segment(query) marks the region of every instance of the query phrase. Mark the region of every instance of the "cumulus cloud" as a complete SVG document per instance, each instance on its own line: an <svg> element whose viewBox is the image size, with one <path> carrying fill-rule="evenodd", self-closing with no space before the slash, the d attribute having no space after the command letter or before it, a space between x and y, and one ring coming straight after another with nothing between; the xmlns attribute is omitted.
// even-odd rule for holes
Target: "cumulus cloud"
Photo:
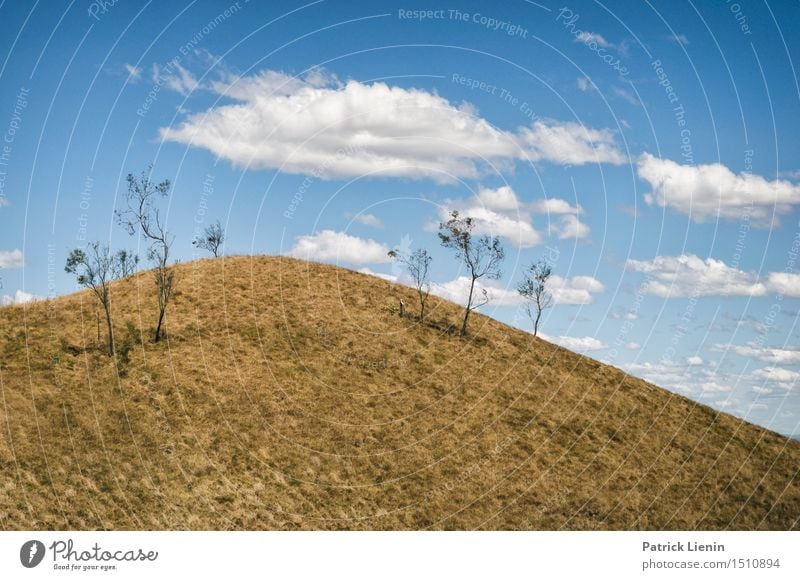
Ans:
<svg viewBox="0 0 800 580"><path fill-rule="evenodd" d="M523 207L515 191L509 186L502 186L496 189L486 188L481 188L476 195L476 200L485 207L492 210L513 212L520 211Z"/></svg>
<svg viewBox="0 0 800 580"><path fill-rule="evenodd" d="M632 374L659 386L675 391L700 397L705 397L715 393L727 392L732 390L732 385L736 383L736 378L722 373L712 364L707 361L702 364L697 364L698 357L689 357L684 361L679 361L668 359L655 362L638 362L622 364L621 368Z"/></svg>
<svg viewBox="0 0 800 580"><path fill-rule="evenodd" d="M545 160L557 163L579 165L595 162L600 163L623 164L627 162L627 158L617 147L614 133L607 129L596 130L577 123L553 123L535 122L532 127L522 128L519 133L520 140L527 146L528 157L534 160Z"/></svg>
<svg viewBox="0 0 800 580"><path fill-rule="evenodd" d="M472 218L474 222L474 231L479 234L505 237L517 248L528 248L542 243L543 237L533 226L530 220L530 216L522 215L511 215L492 210L478 205L471 205L463 208L459 211L463 216ZM447 220L446 211L443 211L442 219Z"/></svg>
<svg viewBox="0 0 800 580"><path fill-rule="evenodd" d="M370 239L364 239L331 230L324 230L315 234L299 236L296 240L295 246L288 251L286 255L306 260L340 262L352 264L387 263L391 261L388 255L389 250L387 246Z"/></svg>
<svg viewBox="0 0 800 580"><path fill-rule="evenodd" d="M560 222L555 228L559 239L580 239L589 237L591 230L589 226L579 220L577 216L573 215L565 215L561 217Z"/></svg>
<svg viewBox="0 0 800 580"><path fill-rule="evenodd" d="M678 256L659 256L649 261L629 259L625 264L632 270L648 274L652 279L644 283L643 290L647 293L667 298L676 297L720 295L725 296L764 296L771 292L791 297L800 297L800 275L786 272L774 272L761 276L728 266L723 261L710 258L702 259L692 253Z"/></svg>
<svg viewBox="0 0 800 580"><path fill-rule="evenodd" d="M666 207L690 216L694 222L703 222L713 220L719 217L727 219L742 219L746 214L755 225L770 226L773 222L773 212L778 216L791 212L794 205L800 203L800 185L784 180L768 180L760 176L747 173L736 174L720 163L701 165L682 165L670 160L657 158L649 154L642 154L638 161L638 175L650 184L653 192L645 196L645 203Z"/></svg>
<svg viewBox="0 0 800 580"><path fill-rule="evenodd" d="M608 345L595 337L587 336L583 337L561 336L551 336L540 333L543 338L565 348L578 352L583 352L601 350L607 348Z"/></svg>
<svg viewBox="0 0 800 580"><path fill-rule="evenodd" d="M324 179L345 178L378 172L380 176L434 179L440 181L479 177L487 162L503 166L522 160L577 164L596 163L625 163L627 159L618 148L614 133L608 130L590 128L574 122L538 121L513 131L498 129L476 114L469 104L456 105L434 92L388 85L382 82L364 83L353 80L343 83L319 70L302 78L267 70L256 75L209 83L209 89L235 101L190 116L180 125L160 129L162 139L205 149L242 167L278 169L290 173L312 174ZM173 72L163 75L168 87L185 94L198 86L195 79L178 64Z"/></svg>
<svg viewBox="0 0 800 580"><path fill-rule="evenodd" d="M703 358L699 356L694 355L696 356L690 356L686 358L686 363L689 365L702 365L704 362Z"/></svg>
<svg viewBox="0 0 800 580"><path fill-rule="evenodd" d="M583 208L580 205L572 206L565 200L553 198L535 201L527 206L534 213L545 214L558 217L558 223L550 223L550 233L557 236L560 239L577 239L589 237L591 230L588 225L580 221L577 215L584 214Z"/></svg>
<svg viewBox="0 0 800 580"><path fill-rule="evenodd" d="M766 347L754 341L743 345L721 344L716 344L711 347L711 351L726 352L730 351L744 357L752 358L776 365L785 365L800 364L800 349L781 347L783 348L770 347Z"/></svg>
<svg viewBox="0 0 800 580"><path fill-rule="evenodd" d="M521 201L515 191L509 185L496 188L482 188L471 198L464 200L446 200L440 209L440 220L445 221L449 218L451 210L458 210L462 215L474 219L476 233L505 237L516 247L523 248L532 247L543 242L544 237L533 225L533 214L552 214L559 218L557 223L551 224L549 233L563 239L588 237L591 229L576 217L584 211L579 205L573 206L564 200L552 198L526 203Z"/></svg>
<svg viewBox="0 0 800 580"><path fill-rule="evenodd" d="M18 249L8 251L0 251L0 269L7 269L20 268L24 266L24 257L22 251Z"/></svg>
<svg viewBox="0 0 800 580"><path fill-rule="evenodd" d="M641 349L642 344L635 342L632 341L625 344L625 348L629 350L637 350Z"/></svg>
<svg viewBox="0 0 800 580"><path fill-rule="evenodd" d="M531 215L527 211L525 205L521 203L513 189L507 186L495 189L483 188L479 190L475 196L465 200L446 200L440 208L439 215L441 221L446 222L450 217L450 213L456 209L463 217L469 217L473 219L475 233L507 238L515 247L522 248L531 247L542 243L544 236L533 227Z"/></svg>
<svg viewBox="0 0 800 580"><path fill-rule="evenodd" d="M791 390L800 380L800 372L782 368L770 367L755 370L752 374L754 377L777 384L777 386L786 390Z"/></svg>
<svg viewBox="0 0 800 580"><path fill-rule="evenodd" d="M363 267L358 270L358 272L364 274L380 278L394 283L401 282L400 278L394 275L376 272L367 267Z"/></svg>
<svg viewBox="0 0 800 580"><path fill-rule="evenodd" d="M766 284L770 291L790 297L796 298L800 297L800 274L784 272L772 272L767 275Z"/></svg>
<svg viewBox="0 0 800 580"><path fill-rule="evenodd" d="M563 304L580 305L591 304L594 300L593 294L600 293L605 290L604 286L596 279L590 276L577 276L570 278L563 278L557 275L552 275L549 281L549 289L556 304Z"/></svg>
<svg viewBox="0 0 800 580"><path fill-rule="evenodd" d="M589 304L594 301L594 294L602 292L606 289L599 281L590 276L577 276L570 278L564 278L554 275L549 282L549 289L552 294L554 304L561 305L580 305ZM507 288L499 281L488 280L478 282L476 286L478 293L486 290L493 306L520 306L524 301L515 288ZM469 291L470 279L464 275L448 282L432 284L431 293L462 305L466 302Z"/></svg>
<svg viewBox="0 0 800 580"><path fill-rule="evenodd" d="M729 383L721 383L717 381L707 381L699 384L702 393L707 394L729 392L733 390L733 386ZM714 403L719 406L726 406L725 402L717 401Z"/></svg>
<svg viewBox="0 0 800 580"><path fill-rule="evenodd" d="M17 290L14 295L4 295L0 296L0 306L6 306L18 304L23 304L32 302L43 299L42 297L19 290Z"/></svg>
<svg viewBox="0 0 800 580"><path fill-rule="evenodd" d="M9 206L11 204L10 203L7 198L4 195L0 195L0 208Z"/></svg>
<svg viewBox="0 0 800 580"><path fill-rule="evenodd" d="M499 282L491 280L476 282L476 292L479 297L485 289L492 306L515 306L521 304L521 297L514 288L506 288ZM470 285L470 277L461 276L453 280L442 283L432 283L431 288L431 293L445 299L464 306L467 302Z"/></svg>
<svg viewBox="0 0 800 580"><path fill-rule="evenodd" d="M767 292L766 286L758 281L756 276L728 266L724 262L710 258L704 260L695 255L688 254L675 257L665 256L657 256L654 260L644 261L629 259L626 266L633 270L647 274L654 279L644 283L644 292L664 297L704 296L709 295L737 295L764 296Z"/></svg>
<svg viewBox="0 0 800 580"><path fill-rule="evenodd" d="M538 200L530 204L529 207L534 213L549 214L573 214L578 215L583 213L583 209L580 205L572 206L565 200L554 198L550 198L543 200Z"/></svg>
<svg viewBox="0 0 800 580"><path fill-rule="evenodd" d="M376 216L372 214L365 214L361 214L355 215L352 219L358 223L371 227L379 229L383 229L384 225L382 221Z"/></svg>

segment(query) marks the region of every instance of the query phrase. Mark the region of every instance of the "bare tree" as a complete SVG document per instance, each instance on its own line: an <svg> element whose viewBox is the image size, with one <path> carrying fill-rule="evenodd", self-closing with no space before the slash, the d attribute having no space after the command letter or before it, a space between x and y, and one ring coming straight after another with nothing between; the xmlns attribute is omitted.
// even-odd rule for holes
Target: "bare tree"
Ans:
<svg viewBox="0 0 800 580"><path fill-rule="evenodd" d="M91 289L104 309L107 323L109 356L115 356L115 345L110 294L110 283L115 279L123 275L123 267L120 260L120 253L112 254L107 245L102 245L98 242L89 243L86 251L79 249L72 249L66 261L65 271L76 276L79 285Z"/></svg>
<svg viewBox="0 0 800 580"><path fill-rule="evenodd" d="M547 288L548 281L552 274L552 267L544 258L538 262L532 263L526 271L523 279L518 286L517 289L521 296L525 299L527 312L533 323L534 328L533 335L537 336L539 324L543 311L551 306L553 302L553 297Z"/></svg>
<svg viewBox="0 0 800 580"><path fill-rule="evenodd" d="M225 238L224 231L219 221L214 222L216 223L210 225L205 228L202 236L195 239L192 243L199 248L209 251L214 257L218 257Z"/></svg>
<svg viewBox="0 0 800 580"><path fill-rule="evenodd" d="M486 289L481 289L482 298L478 300L475 295L476 282L482 278L497 279L501 276L500 265L506 255L498 237L485 235L476 238L473 233L475 224L471 217L461 217L458 211L452 211L450 219L444 223L440 223L438 235L443 246L455 250L456 256L466 267L470 276L470 288L460 333L463 337L467 332L468 319L471 312L489 302L489 297Z"/></svg>
<svg viewBox="0 0 800 580"><path fill-rule="evenodd" d="M163 221L157 203L158 199L168 195L171 185L170 180L164 180L159 183L150 180L151 166L138 177L132 173L127 176L128 189L126 195L127 209L116 212L118 221L132 236L139 232L151 243L148 249L148 258L155 266L154 277L156 282L159 311L158 319L154 335L154 342L158 342L163 337L162 328L167 307L174 293L176 282L174 267L170 266L168 260L173 237L169 234Z"/></svg>
<svg viewBox="0 0 800 580"><path fill-rule="evenodd" d="M429 270L432 258L426 249L417 249L409 255L402 253L399 249L395 249L388 252L389 257L393 258L405 266L414 281L415 288L418 294L420 305L420 322L424 321L425 307L428 298L430 294L430 283L428 279Z"/></svg>

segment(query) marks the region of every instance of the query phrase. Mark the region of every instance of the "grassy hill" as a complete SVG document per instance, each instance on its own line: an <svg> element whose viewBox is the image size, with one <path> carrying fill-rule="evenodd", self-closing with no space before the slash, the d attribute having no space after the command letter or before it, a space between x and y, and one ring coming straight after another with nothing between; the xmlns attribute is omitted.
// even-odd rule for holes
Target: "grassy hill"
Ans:
<svg viewBox="0 0 800 580"><path fill-rule="evenodd" d="M271 257L234 257L181 264L179 292L168 313L168 340L153 345L148 338L157 312L151 272L114 283L113 294L117 339L129 361L118 368L97 344L97 305L88 291L35 304L0 309L0 529L663 529L800 529L800 443L703 406L478 314L472 319L469 338L443 331L460 316L456 305L431 297L430 326L399 318L393 309L401 295L414 312L413 290L337 267Z"/></svg>

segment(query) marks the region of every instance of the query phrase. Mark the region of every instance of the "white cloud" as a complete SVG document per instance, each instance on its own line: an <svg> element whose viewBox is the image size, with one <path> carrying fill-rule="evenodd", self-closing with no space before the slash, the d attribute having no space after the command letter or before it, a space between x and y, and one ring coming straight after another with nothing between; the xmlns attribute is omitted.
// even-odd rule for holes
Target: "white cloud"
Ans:
<svg viewBox="0 0 800 580"><path fill-rule="evenodd" d="M589 227L575 216L584 212L579 205L573 207L566 200L551 198L528 203L522 202L514 190L507 185L495 189L481 188L474 197L466 200L446 200L440 210L440 219L445 222L450 216L452 210L458 210L464 217L470 217L475 221L475 233L501 236L510 240L515 247L526 248L541 244L544 236L533 225L531 213L555 214L561 216L559 223L551 225L550 233L556 235L561 239L588 237L591 231Z"/></svg>
<svg viewBox="0 0 800 580"><path fill-rule="evenodd" d="M609 318L613 320L621 320L632 321L636 320L640 317L637 312L632 310L628 310L621 308L617 307L609 313Z"/></svg>
<svg viewBox="0 0 800 580"><path fill-rule="evenodd" d="M143 69L127 63L123 65L123 66L128 75L127 83L128 82L132 84L137 82L141 80Z"/></svg>
<svg viewBox="0 0 800 580"><path fill-rule="evenodd" d="M796 298L800 297L800 274L789 273L785 272L774 272L768 274L766 284L770 291L790 297Z"/></svg>
<svg viewBox="0 0 800 580"><path fill-rule="evenodd" d="M476 196L477 201L487 208L493 210L515 212L521 209L522 205L515 191L509 186L502 186L496 189L484 188L480 188Z"/></svg>
<svg viewBox="0 0 800 580"><path fill-rule="evenodd" d="M519 294L514 288L506 288L499 282L491 280L476 282L476 295L480 300L482 291L486 290L492 306L517 306L523 302ZM453 280L443 283L432 283L430 293L464 306L468 298L470 283L470 277L461 276Z"/></svg>
<svg viewBox="0 0 800 580"><path fill-rule="evenodd" d="M673 41L684 46L691 44L686 35L677 33L667 38Z"/></svg>
<svg viewBox="0 0 800 580"><path fill-rule="evenodd" d="M632 341L625 344L625 348L629 350L637 350L641 349L642 344L635 342Z"/></svg>
<svg viewBox="0 0 800 580"><path fill-rule="evenodd" d="M353 220L363 225L379 229L383 229L384 225L382 221L376 216L372 214L362 214L357 215L353 217Z"/></svg>
<svg viewBox="0 0 800 580"><path fill-rule="evenodd" d="M716 344L711 347L711 350L719 352L726 352L731 351L743 357L753 358L776 365L783 365L800 364L800 350L792 348L783 348L765 347L755 342L750 342L745 345Z"/></svg>
<svg viewBox="0 0 800 580"><path fill-rule="evenodd" d="M579 77L577 80L577 85L579 89L583 92L587 92L595 90L594 84L586 77Z"/></svg>
<svg viewBox="0 0 800 580"><path fill-rule="evenodd" d="M152 74L152 78L154 82L163 84L167 88L186 96L196 90L201 88L200 84L188 70L176 61L171 61L168 66L162 67L157 64L153 64Z"/></svg>
<svg viewBox="0 0 800 580"><path fill-rule="evenodd" d="M594 300L593 294L599 293L605 290L603 284L593 277L587 276L576 276L572 278L563 278L557 275L552 275L549 281L549 289L556 304L560 304L583 305L592 303Z"/></svg>
<svg viewBox="0 0 800 580"><path fill-rule="evenodd" d="M481 188L475 196L466 200L446 200L439 211L441 221L446 222L450 217L451 211L458 210L461 216L473 218L475 233L505 237L516 247L523 248L531 247L542 243L543 237L534 227L530 216L512 188L504 186L496 189Z"/></svg>
<svg viewBox="0 0 800 580"><path fill-rule="evenodd" d="M10 203L7 198L4 195L0 195L0 208L9 206L11 204Z"/></svg>
<svg viewBox="0 0 800 580"><path fill-rule="evenodd" d="M683 365L679 365L671 361L666 361L657 363L645 362L626 363L620 367L627 372L643 379L657 385L679 391L688 392L691 390L689 384L688 368Z"/></svg>
<svg viewBox="0 0 800 580"><path fill-rule="evenodd" d="M316 234L300 236L296 239L295 246L286 253L290 256L307 260L341 262L353 264L382 263L387 263L392 260L388 257L389 248L371 239L364 239L331 230L324 230Z"/></svg>
<svg viewBox="0 0 800 580"><path fill-rule="evenodd" d="M686 358L686 363L689 365L701 365L705 362L704 361L700 356L690 356Z"/></svg>
<svg viewBox="0 0 800 580"><path fill-rule="evenodd" d="M474 114L474 108L466 104L458 106L435 93L420 89L409 89L378 82L367 84L352 80L343 84L319 71L301 79L270 70L256 75L212 83L207 87L238 102L213 107L201 113L191 115L180 125L160 129L162 139L203 148L242 167L279 169L284 172L311 174L327 179L350 177L378 172L382 176L434 179L440 181L478 177L488 162L504 167L518 160L546 161L577 164L594 163L626 163L626 158L617 147L614 132L586 127L574 122L540 121L514 131L501 130ZM176 70L165 76L168 86L185 94L197 87L196 80L178 64Z"/></svg>
<svg viewBox="0 0 800 580"><path fill-rule="evenodd" d="M461 212L463 216L472 218L475 226L474 231L479 234L505 237L517 248L528 248L542 243L543 239L542 235L536 231L530 221L530 216L520 215L516 216L498 212L487 208L476 205L464 208Z"/></svg>
<svg viewBox="0 0 800 580"><path fill-rule="evenodd" d="M619 87L612 87L611 92L615 95L621 98L626 101L630 104L639 106L640 102L633 93L623 88Z"/></svg>
<svg viewBox="0 0 800 580"><path fill-rule="evenodd" d="M22 251L18 249L8 251L0 251L0 269L7 269L20 268L24 266L24 257Z"/></svg>
<svg viewBox="0 0 800 580"><path fill-rule="evenodd" d="M44 299L42 297L19 290L17 290L13 296L9 295L4 295L0 296L0 306L7 306L17 304L24 304Z"/></svg>
<svg viewBox="0 0 800 580"><path fill-rule="evenodd" d="M714 393L729 392L733 390L733 385L726 383L727 384L722 384L716 381L707 381L709 382L704 382L699 385L703 393L708 393L706 394Z"/></svg>
<svg viewBox="0 0 800 580"><path fill-rule="evenodd" d="M650 184L653 193L645 195L646 203L666 207L690 216L696 222L710 221L719 217L727 219L742 219L747 215L754 224L770 226L773 214L780 215L789 213L794 205L800 203L800 186L785 180L768 181L763 177L746 173L735 174L725 166L719 163L693 166L679 164L670 160L657 158L649 154L642 154L638 161L638 175Z"/></svg>
<svg viewBox="0 0 800 580"><path fill-rule="evenodd" d="M724 262L710 258L704 260L695 255L689 254L675 257L665 256L657 256L653 261L644 261L629 259L626 264L633 270L650 275L653 279L645 283L643 288L646 293L664 297L674 297L720 295L764 296L767 292L767 287L758 281L756 276L728 266Z"/></svg>
<svg viewBox="0 0 800 580"><path fill-rule="evenodd" d="M787 390L791 390L800 380L800 372L782 368L770 367L755 370L752 374L754 377L775 383L780 387Z"/></svg>
<svg viewBox="0 0 800 580"><path fill-rule="evenodd" d="M398 277L391 274L388 274L376 272L367 267L363 267L358 270L359 273L368 274L366 275L374 276L386 280L390 282L397 283L401 281Z"/></svg>
<svg viewBox="0 0 800 580"><path fill-rule="evenodd" d="M585 44L594 43L600 47L607 48L615 46L607 41L603 36L599 34L586 31L582 31L576 36L575 40L578 42L581 42Z"/></svg>
<svg viewBox="0 0 800 580"><path fill-rule="evenodd" d="M675 257L667 256L658 256L650 261L628 259L626 265L633 270L647 274L654 278L644 283L643 290L647 293L667 298L676 297L720 295L725 296L764 296L771 292L794 298L800 297L800 275L786 272L772 272L760 277L753 273L749 273L726 265L723 261L710 258L704 260L693 254L686 254Z"/></svg>
<svg viewBox="0 0 800 580"><path fill-rule="evenodd" d="M590 235L591 231L590 227L581 221L574 215L565 215L561 217L559 226L557 226L558 238L561 239L577 239L586 238Z"/></svg>
<svg viewBox="0 0 800 580"><path fill-rule="evenodd" d="M606 289L598 280L589 276L577 276L565 279L554 274L550 280L549 289L553 297L554 305L579 305L590 304L595 300L593 294L602 292ZM520 306L524 301L515 288L507 288L499 281L488 280L479 282L476 286L478 293L485 288L491 299L491 304L497 306ZM468 297L470 279L464 275L454 280L443 283L433 283L431 292L441 297L463 305Z"/></svg>
<svg viewBox="0 0 800 580"><path fill-rule="evenodd" d="M565 200L553 198L547 198L549 199L535 201L529 205L530 209L535 213L550 214L574 214L578 215L583 213L583 209L580 205L572 206Z"/></svg>
<svg viewBox="0 0 800 580"><path fill-rule="evenodd" d="M580 165L588 163L601 163L622 164L627 162L627 158L617 147L614 135L610 130L596 130L577 123L551 123L535 122L531 128L522 128L519 133L519 137L523 143L527 145L528 156L533 160L545 160L557 163Z"/></svg>
<svg viewBox="0 0 800 580"><path fill-rule="evenodd" d="M594 337L588 336L583 337L561 336L551 336L540 333L543 338L565 348L578 352L583 352L601 350L607 348L607 344Z"/></svg>

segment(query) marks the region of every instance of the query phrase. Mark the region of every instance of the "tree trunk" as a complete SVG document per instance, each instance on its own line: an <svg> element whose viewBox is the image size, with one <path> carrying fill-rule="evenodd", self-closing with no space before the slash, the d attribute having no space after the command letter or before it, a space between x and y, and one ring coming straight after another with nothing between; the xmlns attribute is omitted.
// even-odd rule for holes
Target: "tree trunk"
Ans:
<svg viewBox="0 0 800 580"><path fill-rule="evenodd" d="M109 350L109 354L112 358L115 354L115 344L113 327L111 309L109 304L105 304L105 310L107 322L108 332Z"/></svg>
<svg viewBox="0 0 800 580"><path fill-rule="evenodd" d="M462 327L460 333L461 336L465 336L467 333L467 326L469 315L471 311L473 294L474 292L475 279L473 276L471 283L469 295L467 305L465 309L465 315L463 320Z"/></svg>
<svg viewBox="0 0 800 580"><path fill-rule="evenodd" d="M159 342L161 338L161 330L164 316L165 312L165 308L161 308L160 311L157 326L155 331L154 342Z"/></svg>
<svg viewBox="0 0 800 580"><path fill-rule="evenodd" d="M534 334L533 332L534 337L536 337L538 332L538 328L542 312L540 309L537 309L537 314L534 323Z"/></svg>

